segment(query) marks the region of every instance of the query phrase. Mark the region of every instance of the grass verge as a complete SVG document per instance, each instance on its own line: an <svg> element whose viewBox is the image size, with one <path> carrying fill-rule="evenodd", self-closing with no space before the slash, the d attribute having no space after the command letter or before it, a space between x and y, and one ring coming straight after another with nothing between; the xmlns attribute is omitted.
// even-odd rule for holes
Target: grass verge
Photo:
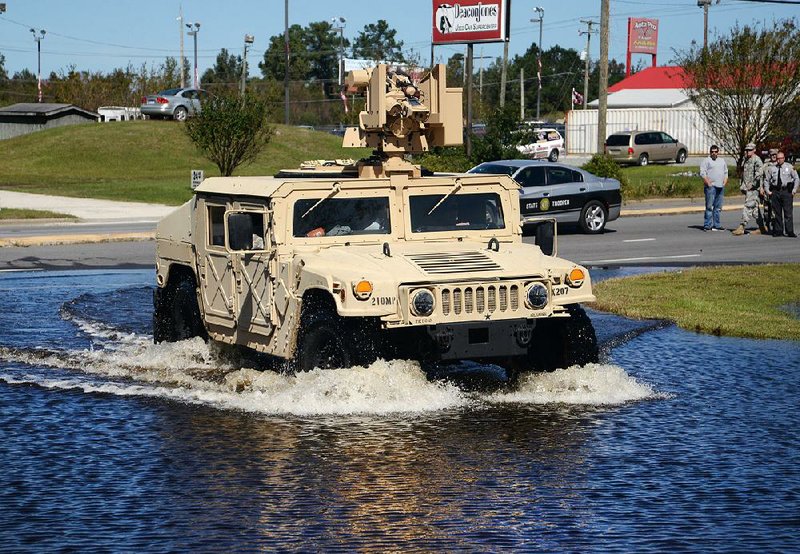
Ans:
<svg viewBox="0 0 800 554"><path fill-rule="evenodd" d="M0 221L5 220L34 219L77 219L72 215L40 210L21 209L11 208L2 208L0 211Z"/></svg>
<svg viewBox="0 0 800 554"><path fill-rule="evenodd" d="M606 280L595 285L597 300L591 307L629 317L668 319L687 330L718 335L764 339L800 340L800 320L784 309L789 305L800 305L800 289L791 286L800 275L800 263L738 266L716 266Z"/></svg>
<svg viewBox="0 0 800 554"><path fill-rule="evenodd" d="M628 180L628 185L625 191L625 199L666 198L703 198L704 194L702 180L699 175L699 167L682 164L652 164L644 167L634 166L626 166L622 169ZM739 195L739 180L736 174L735 166L729 166L729 181L725 191L726 196Z"/></svg>
<svg viewBox="0 0 800 554"><path fill-rule="evenodd" d="M4 161L0 176L0 188L24 192L177 205L191 198L190 175L191 169L203 169L207 177L219 175L218 169L198 152L184 132L182 124L174 121L147 120L139 121L89 124L60 127L0 141L0 159ZM280 169L298 167L301 161L313 159L359 158L369 154L369 149L345 149L341 147L341 138L330 134L276 124L276 132L271 141L254 163L237 169L234 175L273 175Z"/></svg>

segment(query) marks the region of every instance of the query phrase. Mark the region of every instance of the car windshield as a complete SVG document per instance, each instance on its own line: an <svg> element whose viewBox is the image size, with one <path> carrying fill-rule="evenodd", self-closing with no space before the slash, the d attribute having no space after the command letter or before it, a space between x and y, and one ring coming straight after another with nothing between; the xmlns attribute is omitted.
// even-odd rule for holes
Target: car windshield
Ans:
<svg viewBox="0 0 800 554"><path fill-rule="evenodd" d="M167 89L162 91L157 94L160 96L174 96L178 94L182 89L178 88L173 88L175 89Z"/></svg>
<svg viewBox="0 0 800 554"><path fill-rule="evenodd" d="M474 230L501 229L505 228L501 202L498 193L489 193L469 194L462 193L449 196L442 203L443 194L410 196L410 203L412 232L417 233Z"/></svg>
<svg viewBox="0 0 800 554"><path fill-rule="evenodd" d="M294 203L293 220L293 236L298 237L310 237L379 234L389 234L391 229L389 213L389 197L367 198L322 198L299 199Z"/></svg>
<svg viewBox="0 0 800 554"><path fill-rule="evenodd" d="M469 170L468 173L487 174L503 174L511 176L520 168L517 166L503 165L499 164L483 163Z"/></svg>
<svg viewBox="0 0 800 554"><path fill-rule="evenodd" d="M617 134L613 135L610 135L605 143L609 146L627 146L630 141L630 135Z"/></svg>

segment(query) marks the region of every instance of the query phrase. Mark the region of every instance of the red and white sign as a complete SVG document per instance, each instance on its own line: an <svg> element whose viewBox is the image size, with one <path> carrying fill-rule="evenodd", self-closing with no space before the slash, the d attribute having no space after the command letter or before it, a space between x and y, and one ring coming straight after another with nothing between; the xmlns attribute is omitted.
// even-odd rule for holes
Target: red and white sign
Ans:
<svg viewBox="0 0 800 554"><path fill-rule="evenodd" d="M657 54L658 28L658 19L636 18L629 18L628 27L628 53Z"/></svg>
<svg viewBox="0 0 800 554"><path fill-rule="evenodd" d="M503 42L508 40L510 11L510 0L433 0L433 24L432 35L434 44L470 43L483 42Z"/></svg>

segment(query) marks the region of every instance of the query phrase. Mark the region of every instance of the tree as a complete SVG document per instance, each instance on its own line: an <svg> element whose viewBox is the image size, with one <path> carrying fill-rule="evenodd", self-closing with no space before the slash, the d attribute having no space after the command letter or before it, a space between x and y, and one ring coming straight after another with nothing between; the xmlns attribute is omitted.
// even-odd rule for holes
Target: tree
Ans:
<svg viewBox="0 0 800 554"><path fill-rule="evenodd" d="M774 23L766 27L736 25L728 36L720 37L708 45L707 50L698 45L678 54L678 63L684 70L690 87L686 92L706 122L712 134L723 148L737 157L737 167L741 168L745 159L744 148L747 143L763 141L768 135L787 131L785 127L800 92L800 34L793 18Z"/></svg>
<svg viewBox="0 0 800 554"><path fill-rule="evenodd" d="M1 54L0 55L0 81L5 81L9 78L8 77L7 71L5 67L5 56Z"/></svg>
<svg viewBox="0 0 800 554"><path fill-rule="evenodd" d="M403 41L397 41L395 37L397 31L390 28L386 20L381 19L375 24L367 24L354 41L353 46L353 57L367 59L378 61L392 61L401 63L405 61L402 51Z"/></svg>
<svg viewBox="0 0 800 554"><path fill-rule="evenodd" d="M223 92L206 99L201 112L186 122L185 131L191 140L206 157L216 164L222 176L230 176L237 167L243 164L252 163L271 138L274 129L267 122L268 110L266 102L250 94L242 98L232 93Z"/></svg>
<svg viewBox="0 0 800 554"><path fill-rule="evenodd" d="M350 41L340 36L327 21L311 22L304 31L303 38L306 50L309 54L309 71L307 78L311 79L326 80L338 79L338 68L339 51L341 47L343 54L345 48L349 47Z"/></svg>
<svg viewBox="0 0 800 554"><path fill-rule="evenodd" d="M289 80L294 81L303 81L309 73L310 65L306 54L305 35L304 30L299 24L294 24L289 29L289 47L290 51L289 68ZM268 47L264 54L263 61L259 63L259 67L264 77L282 81L286 72L285 67L285 53L284 34L270 37Z"/></svg>
<svg viewBox="0 0 800 554"><path fill-rule="evenodd" d="M216 61L213 67L206 70L202 76L201 81L204 85L209 84L237 84L240 82L243 65L243 61L241 56L230 54L224 47L217 56Z"/></svg>
<svg viewBox="0 0 800 554"><path fill-rule="evenodd" d="M481 138L473 137L472 161L475 165L488 161L503 159L511 159L519 156L514 140L520 125L519 114L516 107L507 105L503 108L496 107L486 119L486 134Z"/></svg>

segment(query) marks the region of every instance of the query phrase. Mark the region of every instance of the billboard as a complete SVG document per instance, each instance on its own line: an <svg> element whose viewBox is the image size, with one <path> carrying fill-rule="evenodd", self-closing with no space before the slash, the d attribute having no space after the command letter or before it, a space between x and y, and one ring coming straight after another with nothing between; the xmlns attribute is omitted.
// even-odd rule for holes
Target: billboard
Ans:
<svg viewBox="0 0 800 554"><path fill-rule="evenodd" d="M472 43L481 42L503 42L509 39L510 0L433 0L433 15L432 40L434 44Z"/></svg>
<svg viewBox="0 0 800 554"><path fill-rule="evenodd" d="M645 18L629 18L628 25L628 53L657 54L658 26L658 20Z"/></svg>

